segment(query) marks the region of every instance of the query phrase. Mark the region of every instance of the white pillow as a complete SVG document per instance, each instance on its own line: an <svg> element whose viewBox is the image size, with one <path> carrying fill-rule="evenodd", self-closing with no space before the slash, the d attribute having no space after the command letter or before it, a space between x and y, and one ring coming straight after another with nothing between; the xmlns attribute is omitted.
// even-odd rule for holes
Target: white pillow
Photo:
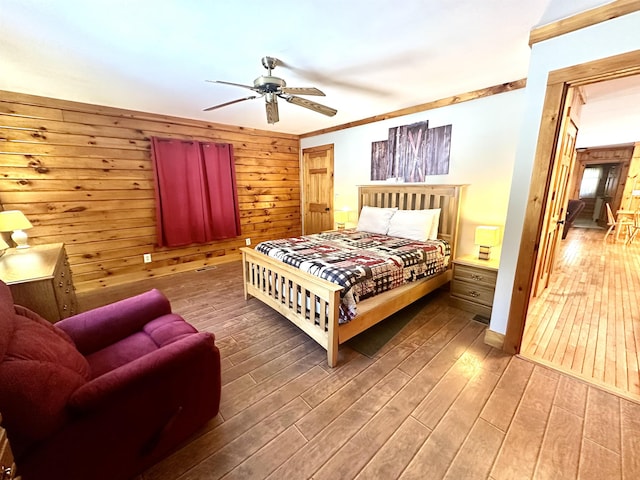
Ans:
<svg viewBox="0 0 640 480"><path fill-rule="evenodd" d="M399 210L391 218L387 235L420 241L424 241L432 239L437 239L440 211L440 209L429 209L425 210Z"/></svg>
<svg viewBox="0 0 640 480"><path fill-rule="evenodd" d="M386 208L363 206L360 213L356 230L361 231L386 235L389 225L389 221L397 210L397 207L390 208Z"/></svg>

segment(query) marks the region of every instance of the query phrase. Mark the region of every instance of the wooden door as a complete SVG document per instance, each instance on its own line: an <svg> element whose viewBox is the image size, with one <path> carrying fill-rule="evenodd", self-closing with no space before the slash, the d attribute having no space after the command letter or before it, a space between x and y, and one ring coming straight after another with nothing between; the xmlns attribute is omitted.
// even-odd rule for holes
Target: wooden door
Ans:
<svg viewBox="0 0 640 480"><path fill-rule="evenodd" d="M302 151L304 200L303 209L303 234L310 234L333 229L334 225L333 208L333 185L334 169L333 144L309 148Z"/></svg>
<svg viewBox="0 0 640 480"><path fill-rule="evenodd" d="M550 181L547 205L540 242L540 254L537 262L534 288L532 292L533 296L537 296L548 287L550 276L553 271L560 240L562 236L568 201L568 183L576 156L575 145L578 128L569 116L569 110L567 110L561 129L562 135L556 155L555 165Z"/></svg>

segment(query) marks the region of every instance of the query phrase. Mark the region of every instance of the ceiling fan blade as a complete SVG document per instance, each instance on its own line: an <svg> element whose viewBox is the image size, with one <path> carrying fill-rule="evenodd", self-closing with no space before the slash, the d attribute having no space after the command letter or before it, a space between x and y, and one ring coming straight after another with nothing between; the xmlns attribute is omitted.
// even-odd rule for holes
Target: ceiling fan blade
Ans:
<svg viewBox="0 0 640 480"><path fill-rule="evenodd" d="M389 88L384 89L373 85L366 85L360 82L353 82L346 80L336 78L336 75L327 75L317 70L297 67L288 63L278 60L277 64L299 75L308 81L324 85L331 85L335 87L348 89L362 92L374 95L383 96L389 95ZM359 69L354 69L357 73Z"/></svg>
<svg viewBox="0 0 640 480"><path fill-rule="evenodd" d="M269 124L276 124L279 120L279 115L277 102L277 98L274 94L271 101L267 100L265 104L266 108L266 112L267 120Z"/></svg>
<svg viewBox="0 0 640 480"><path fill-rule="evenodd" d="M305 88L303 87L281 87L280 91L287 94L306 95L325 96L324 92L314 87Z"/></svg>
<svg viewBox="0 0 640 480"><path fill-rule="evenodd" d="M250 96L244 98L238 99L220 104L210 107L203 109L203 111L209 111L220 108L237 103L244 101L254 99L259 97L255 96Z"/></svg>
<svg viewBox="0 0 640 480"><path fill-rule="evenodd" d="M212 83L216 83L228 85L235 86L252 90L256 90L254 86L241 84L230 82L214 80L204 80Z"/></svg>
<svg viewBox="0 0 640 480"><path fill-rule="evenodd" d="M291 95L282 96L287 102L292 103L296 105L301 106L322 114L329 116L334 116L337 112L337 110L303 98Z"/></svg>

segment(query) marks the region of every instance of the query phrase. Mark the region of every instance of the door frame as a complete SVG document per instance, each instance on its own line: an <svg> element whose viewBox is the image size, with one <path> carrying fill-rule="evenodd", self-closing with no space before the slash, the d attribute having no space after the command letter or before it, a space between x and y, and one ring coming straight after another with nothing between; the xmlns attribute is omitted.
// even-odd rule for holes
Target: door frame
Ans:
<svg viewBox="0 0 640 480"><path fill-rule="evenodd" d="M562 119L562 114L569 88L581 86L602 81L640 74L640 50L626 53L549 72L536 151L534 159L532 178L525 212L524 223L515 274L508 320L503 347L504 352L519 354L533 285L535 267L539 253L539 241L546 211L549 186L555 164L555 155Z"/></svg>

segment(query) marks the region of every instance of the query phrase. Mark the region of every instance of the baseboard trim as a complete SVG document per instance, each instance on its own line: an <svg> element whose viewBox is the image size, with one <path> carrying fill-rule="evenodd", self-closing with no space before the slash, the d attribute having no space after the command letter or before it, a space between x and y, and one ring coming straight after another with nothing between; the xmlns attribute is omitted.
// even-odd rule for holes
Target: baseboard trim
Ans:
<svg viewBox="0 0 640 480"><path fill-rule="evenodd" d="M498 333L487 328L485 332L484 343L493 347L502 351L505 339L505 335Z"/></svg>

